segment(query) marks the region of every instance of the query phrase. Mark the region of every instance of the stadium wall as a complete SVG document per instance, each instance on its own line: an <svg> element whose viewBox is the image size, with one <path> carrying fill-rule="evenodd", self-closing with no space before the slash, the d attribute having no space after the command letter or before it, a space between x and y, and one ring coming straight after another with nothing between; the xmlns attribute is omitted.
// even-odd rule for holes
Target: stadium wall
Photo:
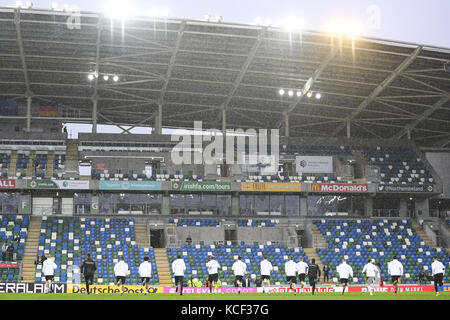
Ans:
<svg viewBox="0 0 450 320"><path fill-rule="evenodd" d="M430 163L441 179L443 186L443 191L442 198L450 199L450 153L434 152L426 152L426 158Z"/></svg>

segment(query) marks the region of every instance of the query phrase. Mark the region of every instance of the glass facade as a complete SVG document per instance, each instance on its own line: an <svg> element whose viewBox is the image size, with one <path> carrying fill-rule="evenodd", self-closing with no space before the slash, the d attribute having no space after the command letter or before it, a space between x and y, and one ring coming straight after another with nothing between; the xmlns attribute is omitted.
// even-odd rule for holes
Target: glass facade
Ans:
<svg viewBox="0 0 450 320"><path fill-rule="evenodd" d="M115 193L103 193L98 195L98 207L100 215L113 215L117 214L122 215L138 215L142 214L151 215L160 215L162 211L162 195L158 194L143 194L123 193L119 194ZM92 214L93 195L89 193L75 193L74 198L75 214L79 215L88 214Z"/></svg>
<svg viewBox="0 0 450 320"><path fill-rule="evenodd" d="M19 205L19 198L20 194L19 193L9 192L0 192L0 213L3 214L16 214L18 213Z"/></svg>
<svg viewBox="0 0 450 320"><path fill-rule="evenodd" d="M170 194L170 213L173 215L202 215L206 216L211 215L220 215L224 216L231 215L231 203L232 205L231 195L202 194Z"/></svg>
<svg viewBox="0 0 450 320"><path fill-rule="evenodd" d="M240 195L240 215L245 216L299 216L300 214L300 204L299 206L300 197L295 195L259 195Z"/></svg>
<svg viewBox="0 0 450 320"><path fill-rule="evenodd" d="M334 216L338 215L359 216L363 216L365 211L365 197L357 195L358 196L350 195L340 195L332 196L326 195L328 196L308 196L308 216Z"/></svg>

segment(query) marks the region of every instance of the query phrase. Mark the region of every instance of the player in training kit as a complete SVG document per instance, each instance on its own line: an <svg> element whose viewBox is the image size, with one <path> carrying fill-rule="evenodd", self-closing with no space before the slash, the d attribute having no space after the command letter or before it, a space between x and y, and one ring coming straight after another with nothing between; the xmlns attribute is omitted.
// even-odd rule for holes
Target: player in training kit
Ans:
<svg viewBox="0 0 450 320"><path fill-rule="evenodd" d="M303 258L300 258L300 261L296 264L299 280L299 281L301 285L301 289L303 289L304 288L306 284L305 280L306 278L306 274L308 274L308 264L305 263Z"/></svg>
<svg viewBox="0 0 450 320"><path fill-rule="evenodd" d="M294 294L295 296L296 294L296 289L297 279L296 275L297 269L297 265L294 261L294 257L292 256L291 256L289 261L285 264L285 272L287 277L287 281L290 285L290 289L293 290Z"/></svg>
<svg viewBox="0 0 450 320"><path fill-rule="evenodd" d="M50 255L47 255L47 258L43 263L42 271L45 277L46 282L45 285L45 293L53 292L52 286L52 282L54 278L54 272L57 268L57 266L54 262Z"/></svg>
<svg viewBox="0 0 450 320"><path fill-rule="evenodd" d="M343 288L342 295L344 295L346 288L348 285L351 278L353 278L353 271L350 265L348 265L345 259L344 259L342 263L337 267L337 271L339 275L341 284Z"/></svg>
<svg viewBox="0 0 450 320"><path fill-rule="evenodd" d="M144 257L144 261L139 267L139 274L141 278L142 283L143 287L144 285L146 290L145 293L145 295L147 295L149 290L149 286L150 278L152 278L152 266L150 262L149 264L149 257Z"/></svg>
<svg viewBox="0 0 450 320"><path fill-rule="evenodd" d="M126 278L130 273L128 265L124 260L124 257L122 256L119 261L114 267L114 271L116 278L117 284L115 285L120 286L121 286L121 295L123 295L124 291L124 286L126 282Z"/></svg>
<svg viewBox="0 0 450 320"><path fill-rule="evenodd" d="M366 282L368 286L368 290L371 296L373 295L373 287L375 284L379 276L379 270L372 259L369 259L368 263L363 267L362 273L366 275Z"/></svg>
<svg viewBox="0 0 450 320"><path fill-rule="evenodd" d="M436 256L433 258L433 262L431 266L432 268L432 275L434 279L435 290L436 292L436 296L439 296L438 286L443 286L444 282L443 277L444 279L445 270L445 266L440 262Z"/></svg>
<svg viewBox="0 0 450 320"><path fill-rule="evenodd" d="M394 256L392 261L388 263L388 272L391 276L391 279L393 284L395 288L394 296L396 296L398 291L398 286L401 282L401 277L403 274L403 265L397 260L397 256Z"/></svg>
<svg viewBox="0 0 450 320"><path fill-rule="evenodd" d="M207 266L209 276L208 277L208 283L210 291L210 293L212 293L212 289L213 285L213 283L217 290L217 288L216 286L219 279L218 274L218 270L222 268L220 267L219 263L214 259L214 256L210 256L210 260L207 264L206 262L206 268Z"/></svg>
<svg viewBox="0 0 450 320"><path fill-rule="evenodd" d="M237 261L233 264L232 269L235 275L235 285L239 288L238 293L239 295L241 292L241 290L243 282L243 278L246 273L247 267L247 265L246 264L242 262L242 258L239 256Z"/></svg>
<svg viewBox="0 0 450 320"><path fill-rule="evenodd" d="M265 293L265 284L268 283L268 293L271 294L270 288L271 272L273 269L272 263L267 260L267 256L264 256L263 259L260 264L261 280L262 278L263 293Z"/></svg>
<svg viewBox="0 0 450 320"><path fill-rule="evenodd" d="M184 279L184 274L186 270L186 268L185 263L183 259L181 259L181 255L178 255L176 260L172 263L172 271L174 275L175 279L176 292L178 292L178 288L180 285L180 295L184 294L183 293Z"/></svg>
<svg viewBox="0 0 450 320"><path fill-rule="evenodd" d="M312 287L312 295L316 294L315 293L316 285L316 279L319 279L321 274L320 271L320 267L315 263L315 259L312 259L310 264L308 266L308 273L309 283Z"/></svg>
<svg viewBox="0 0 450 320"><path fill-rule="evenodd" d="M93 284L94 280L94 275L97 268L96 262L92 260L91 254L87 254L86 259L81 266L80 271L84 276L86 284L86 288L88 296L90 294L89 287Z"/></svg>

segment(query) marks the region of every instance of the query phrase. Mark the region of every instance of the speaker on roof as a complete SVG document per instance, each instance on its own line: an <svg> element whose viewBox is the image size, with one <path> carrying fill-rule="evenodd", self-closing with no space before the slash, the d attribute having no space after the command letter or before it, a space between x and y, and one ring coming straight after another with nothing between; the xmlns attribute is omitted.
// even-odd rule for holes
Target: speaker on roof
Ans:
<svg viewBox="0 0 450 320"><path fill-rule="evenodd" d="M450 73L450 62L449 62L445 64L444 63L444 68L445 72Z"/></svg>

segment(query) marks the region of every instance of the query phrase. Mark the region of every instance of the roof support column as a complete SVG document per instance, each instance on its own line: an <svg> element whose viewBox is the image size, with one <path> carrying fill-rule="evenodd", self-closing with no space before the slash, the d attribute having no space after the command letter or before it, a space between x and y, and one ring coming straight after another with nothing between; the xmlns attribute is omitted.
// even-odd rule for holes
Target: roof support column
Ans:
<svg viewBox="0 0 450 320"><path fill-rule="evenodd" d="M285 136L288 137L290 136L289 121L289 117L288 113L285 113L283 114L284 122Z"/></svg>
<svg viewBox="0 0 450 320"><path fill-rule="evenodd" d="M347 138L349 138L350 140L351 136L351 124L350 120L347 120L346 126L347 128Z"/></svg>
<svg viewBox="0 0 450 320"><path fill-rule="evenodd" d="M158 111L156 116L155 117L155 133L159 135L163 134L162 133L162 104L158 104Z"/></svg>
<svg viewBox="0 0 450 320"><path fill-rule="evenodd" d="M222 129L223 137L226 138L227 124L226 114L227 112L225 108L223 108L222 111Z"/></svg>
<svg viewBox="0 0 450 320"><path fill-rule="evenodd" d="M30 132L31 128L31 113L32 99L31 95L27 95L27 105L26 122L26 131L29 132Z"/></svg>
<svg viewBox="0 0 450 320"><path fill-rule="evenodd" d="M98 113L98 99L96 98L94 98L92 99L93 103L92 120L93 121L92 132L94 134L98 133L97 132Z"/></svg>

